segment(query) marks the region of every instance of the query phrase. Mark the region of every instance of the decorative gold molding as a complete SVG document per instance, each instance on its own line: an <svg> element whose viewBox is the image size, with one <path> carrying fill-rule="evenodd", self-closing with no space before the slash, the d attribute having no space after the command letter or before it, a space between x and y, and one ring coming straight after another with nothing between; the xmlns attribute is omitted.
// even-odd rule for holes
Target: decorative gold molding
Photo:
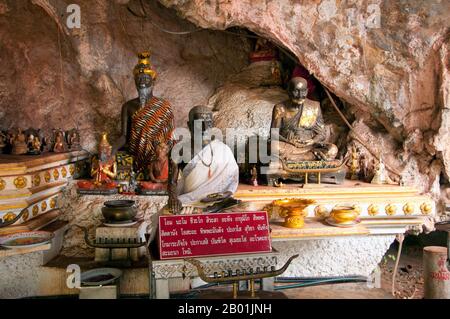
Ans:
<svg viewBox="0 0 450 319"><path fill-rule="evenodd" d="M0 178L0 191L4 190L6 187L6 181Z"/></svg>
<svg viewBox="0 0 450 319"><path fill-rule="evenodd" d="M25 209L24 214L23 212L22 217L23 221L27 221L29 218L29 213L28 209Z"/></svg>
<svg viewBox="0 0 450 319"><path fill-rule="evenodd" d="M3 220L4 222L8 222L14 220L17 216L16 214L12 212L9 212L3 216Z"/></svg>
<svg viewBox="0 0 450 319"><path fill-rule="evenodd" d="M34 187L38 187L40 185L41 181L40 175L38 174L37 174L33 176L33 185Z"/></svg>
<svg viewBox="0 0 450 319"><path fill-rule="evenodd" d="M44 174L44 178L47 184L48 182L49 184L51 177L51 175L49 171L46 171Z"/></svg>
<svg viewBox="0 0 450 319"><path fill-rule="evenodd" d="M47 208L47 202L45 201L44 200L41 204L41 208L42 212L45 212Z"/></svg>
<svg viewBox="0 0 450 319"><path fill-rule="evenodd" d="M39 212L39 207L36 205L34 205L32 209L32 213L33 217L37 216Z"/></svg>
<svg viewBox="0 0 450 319"><path fill-rule="evenodd" d="M379 205L374 204L370 204L372 205L369 205L368 209L368 213L370 216L374 216L378 215L380 210Z"/></svg>
<svg viewBox="0 0 450 319"><path fill-rule="evenodd" d="M387 215L391 216L395 215L397 211L397 207L396 206L392 204L388 204L385 208L385 211Z"/></svg>
<svg viewBox="0 0 450 319"><path fill-rule="evenodd" d="M63 178L65 178L67 175L67 171L65 167L62 167L61 172Z"/></svg>
<svg viewBox="0 0 450 319"><path fill-rule="evenodd" d="M70 164L69 168L69 172L71 176L72 175L73 176L75 172L75 166L74 164Z"/></svg>
<svg viewBox="0 0 450 319"><path fill-rule="evenodd" d="M54 197L50 199L50 208L53 209L56 207L57 201L56 203L56 198Z"/></svg>
<svg viewBox="0 0 450 319"><path fill-rule="evenodd" d="M14 184L17 189L22 189L26 187L27 185L27 179L25 177L21 176L14 178Z"/></svg>
<svg viewBox="0 0 450 319"><path fill-rule="evenodd" d="M403 207L403 211L405 215L412 215L414 213L415 209L414 205L411 203L410 202L406 203Z"/></svg>
<svg viewBox="0 0 450 319"><path fill-rule="evenodd" d="M55 181L59 179L59 175L60 175L58 170L56 169L54 169L53 174L54 179Z"/></svg>
<svg viewBox="0 0 450 319"><path fill-rule="evenodd" d="M433 208L431 204L426 202L425 202L421 204L420 208L423 215L428 215L432 212Z"/></svg>

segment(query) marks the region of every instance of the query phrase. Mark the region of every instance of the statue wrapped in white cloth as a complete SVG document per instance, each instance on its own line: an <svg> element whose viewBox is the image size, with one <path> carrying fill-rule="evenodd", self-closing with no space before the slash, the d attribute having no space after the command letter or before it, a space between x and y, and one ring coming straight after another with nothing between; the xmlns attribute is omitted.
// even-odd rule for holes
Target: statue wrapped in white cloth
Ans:
<svg viewBox="0 0 450 319"><path fill-rule="evenodd" d="M213 115L211 110L204 106L196 106L190 110L188 126L191 133L191 140L186 142L190 143L191 153L193 157L186 165L182 171L177 184L177 196L179 201L185 206L197 203L203 198L210 194L230 191L232 193L236 192L239 181L239 169L231 149L221 141L215 139L211 140L209 133L213 126ZM201 141L201 150L196 152L195 144L200 146Z"/></svg>
<svg viewBox="0 0 450 319"><path fill-rule="evenodd" d="M212 193L216 193L230 191L233 193L237 190L239 170L232 152L228 146L219 140L214 140L209 143L197 154L193 158L182 171L181 178L178 183L178 199L184 204L191 204L197 202L201 199Z"/></svg>

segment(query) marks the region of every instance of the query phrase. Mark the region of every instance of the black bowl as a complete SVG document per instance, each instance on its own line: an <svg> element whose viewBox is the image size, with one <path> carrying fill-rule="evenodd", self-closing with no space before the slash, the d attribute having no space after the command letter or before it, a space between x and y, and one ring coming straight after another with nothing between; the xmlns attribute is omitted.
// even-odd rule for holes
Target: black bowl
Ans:
<svg viewBox="0 0 450 319"><path fill-rule="evenodd" d="M104 202L104 206L111 208L121 208L132 207L135 203L135 201L131 200L111 200L113 201L108 201Z"/></svg>

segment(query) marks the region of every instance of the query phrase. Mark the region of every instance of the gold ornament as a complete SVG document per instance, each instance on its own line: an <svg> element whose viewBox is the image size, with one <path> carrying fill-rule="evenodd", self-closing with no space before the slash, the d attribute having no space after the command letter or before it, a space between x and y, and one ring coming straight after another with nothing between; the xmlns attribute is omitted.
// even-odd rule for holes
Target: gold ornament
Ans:
<svg viewBox="0 0 450 319"><path fill-rule="evenodd" d="M406 203L403 207L403 211L405 215L411 215L413 214L415 209L413 204L411 203Z"/></svg>
<svg viewBox="0 0 450 319"><path fill-rule="evenodd" d="M27 208L22 215L22 218L24 222L28 220L29 216L29 212Z"/></svg>
<svg viewBox="0 0 450 319"><path fill-rule="evenodd" d="M9 212L3 216L3 221L5 222L9 222L15 219L18 216L15 213Z"/></svg>
<svg viewBox="0 0 450 319"><path fill-rule="evenodd" d="M50 208L53 209L56 207L56 198L51 198L50 203Z"/></svg>
<svg viewBox="0 0 450 319"><path fill-rule="evenodd" d="M427 215L429 215L432 211L433 208L431 204L429 203L423 202L425 203L422 203L420 207L422 214Z"/></svg>
<svg viewBox="0 0 450 319"><path fill-rule="evenodd" d="M358 217L361 213L362 209L360 205L355 205L351 206L353 207L355 211L358 215Z"/></svg>
<svg viewBox="0 0 450 319"><path fill-rule="evenodd" d="M45 212L47 208L47 204L45 200L44 202L41 203L41 209L44 213Z"/></svg>
<svg viewBox="0 0 450 319"><path fill-rule="evenodd" d="M59 176L59 172L56 168L53 172L53 176L55 181L58 180Z"/></svg>
<svg viewBox="0 0 450 319"><path fill-rule="evenodd" d="M27 179L23 177L19 176L21 177L17 177L14 181L14 184L17 189L22 189L26 187L27 185Z"/></svg>
<svg viewBox="0 0 450 319"><path fill-rule="evenodd" d="M385 209L386 214L390 216L391 216L395 215L397 211L397 207L396 206L392 204L388 204Z"/></svg>
<svg viewBox="0 0 450 319"><path fill-rule="evenodd" d="M38 187L40 185L41 179L39 175L40 174L37 174L33 176L33 185L34 187Z"/></svg>
<svg viewBox="0 0 450 319"><path fill-rule="evenodd" d="M4 190L6 187L6 182L2 179L0 177L0 191Z"/></svg>
<svg viewBox="0 0 450 319"><path fill-rule="evenodd" d="M152 67L150 60L150 52L143 52L138 54L139 61L138 62L133 71L133 73L135 77L138 75L143 73L151 76L154 81L157 77L157 73Z"/></svg>
<svg viewBox="0 0 450 319"><path fill-rule="evenodd" d="M71 175L73 176L75 172L75 165L73 164L72 163L69 167L69 171L70 175Z"/></svg>
<svg viewBox="0 0 450 319"><path fill-rule="evenodd" d="M64 166L61 170L62 177L65 178L67 175L67 171L65 167Z"/></svg>
<svg viewBox="0 0 450 319"><path fill-rule="evenodd" d="M37 205L33 206L32 211L32 213L33 217L37 216L37 215L39 212L39 208Z"/></svg>
<svg viewBox="0 0 450 319"><path fill-rule="evenodd" d="M368 210L368 214L371 216L375 216L379 214L379 210L380 210L378 205L374 204L370 204L372 205L369 205Z"/></svg>
<svg viewBox="0 0 450 319"><path fill-rule="evenodd" d="M49 183L51 178L51 175L49 171L46 171L44 175L44 178L47 183Z"/></svg>

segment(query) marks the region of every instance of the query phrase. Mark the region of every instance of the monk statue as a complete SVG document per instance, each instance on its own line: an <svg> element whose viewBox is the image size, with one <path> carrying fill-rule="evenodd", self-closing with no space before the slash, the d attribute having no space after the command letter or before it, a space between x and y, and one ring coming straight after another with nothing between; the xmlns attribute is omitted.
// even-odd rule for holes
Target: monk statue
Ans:
<svg viewBox="0 0 450 319"><path fill-rule="evenodd" d="M288 87L289 100L276 105L273 110L271 127L279 130L275 137L279 139L278 148L279 157L283 160L296 161L294 162L321 160L326 161L335 160L338 150L336 146L325 141L327 137L319 102L313 101L306 98L308 93L307 82L304 78L296 77L289 82Z"/></svg>
<svg viewBox="0 0 450 319"><path fill-rule="evenodd" d="M149 165L154 159L156 155L153 141L159 141L171 145L172 141L172 134L174 125L173 120L174 119L170 103L153 95L153 87L157 74L152 68L150 61L150 55L147 51L138 55L139 61L134 70L134 74L135 82L138 93L138 97L125 103L122 107L121 118L121 135L113 147L114 153L121 149L126 151L133 156L137 171L143 169Z"/></svg>
<svg viewBox="0 0 450 319"><path fill-rule="evenodd" d="M212 110L204 106L195 106L190 111L188 125L192 138L185 143L182 150L191 149L191 159L185 166L181 172L181 177L178 181L177 190L178 198L185 206L199 201L210 194L230 191L233 193L237 190L239 179L239 169L231 149L224 143L216 139L211 139L211 130L213 127L213 115Z"/></svg>

